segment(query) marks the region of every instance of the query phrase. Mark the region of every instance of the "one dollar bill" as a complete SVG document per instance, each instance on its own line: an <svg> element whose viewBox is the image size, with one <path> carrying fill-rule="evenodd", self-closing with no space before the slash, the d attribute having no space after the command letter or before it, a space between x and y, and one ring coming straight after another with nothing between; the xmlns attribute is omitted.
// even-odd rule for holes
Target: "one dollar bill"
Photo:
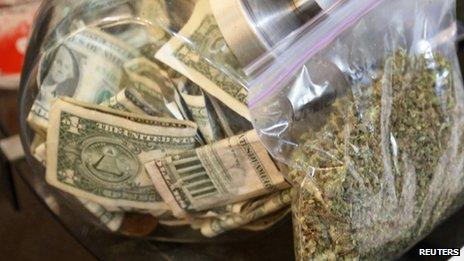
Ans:
<svg viewBox="0 0 464 261"><path fill-rule="evenodd" d="M241 67L232 52L227 45L221 33L213 14L208 0L199 0L196 4L195 8L191 17L187 23L178 34L182 37L172 37L157 53L155 58L169 66L194 82L211 95L216 97L233 110L246 119L250 120L249 111L247 107L248 91L243 84L240 84L240 79L244 79L244 75ZM225 69L219 69L220 66ZM184 41L187 37L188 41Z"/></svg>
<svg viewBox="0 0 464 261"><path fill-rule="evenodd" d="M219 140L220 134L219 125L216 119L211 112L211 107L210 109L207 103L206 98L202 90L196 84L186 79L183 84L179 84L178 88L179 92L185 103L187 107L193 121L198 125L199 131L203 136L207 143L212 143Z"/></svg>
<svg viewBox="0 0 464 261"><path fill-rule="evenodd" d="M127 87L120 91L117 95L102 103L100 105L115 109L117 110L129 112L137 114L154 116L159 117L175 118L173 116L165 105L162 95L154 90L144 87L143 84L137 83L131 83L130 87Z"/></svg>
<svg viewBox="0 0 464 261"><path fill-rule="evenodd" d="M241 201L273 192L288 187L288 185L261 143L255 130L220 141L213 144L169 156L161 160L155 160L146 164L146 168L156 187L161 196L170 207L173 212L174 216L182 218L200 211L227 204Z"/></svg>
<svg viewBox="0 0 464 261"><path fill-rule="evenodd" d="M164 106L175 119L186 119L186 113L180 103L180 98L171 76L162 68L158 64L153 62L146 58L138 58L133 60L132 60L125 64L125 71L133 85L135 84L152 89L152 93L155 92L161 96L161 101L155 100L148 100L151 104L151 106L158 106L156 107ZM145 98L156 97L149 93L145 92ZM139 88L137 89L141 90L143 89Z"/></svg>
<svg viewBox="0 0 464 261"><path fill-rule="evenodd" d="M114 212L110 211L103 206L99 204L85 199L77 198L79 202L81 202L83 206L103 224L111 231L117 231L121 226L124 217L124 213L122 212Z"/></svg>
<svg viewBox="0 0 464 261"><path fill-rule="evenodd" d="M40 61L40 72L38 76L38 82L40 86L39 92L28 117L28 121L33 129L41 135L45 135L48 123L50 104L53 99L59 97L71 97L83 101L98 104L117 94L123 79L123 72L122 67L125 62L140 55L138 51L127 45L115 38L97 29L85 29L67 38L55 49L49 51Z"/></svg>
<svg viewBox="0 0 464 261"><path fill-rule="evenodd" d="M243 227L251 223L278 211L290 205L292 197L291 196L291 191L292 190L288 189L269 196L263 204L248 212L241 213L227 217L223 219L212 219L202 224L201 231L202 234L207 237L213 237L228 231L238 228ZM265 227L265 225L261 225Z"/></svg>
<svg viewBox="0 0 464 261"><path fill-rule="evenodd" d="M49 184L80 198L87 199L111 208L129 208L158 210L169 209L157 192L152 182L143 167L144 163L154 159L161 158L169 154L194 148L197 144L195 137L197 130L196 124L190 122L148 117L121 112L99 106L87 105L68 99L59 99L54 102L50 116L50 125L47 138L47 164L46 179Z"/></svg>
<svg viewBox="0 0 464 261"><path fill-rule="evenodd" d="M124 214L121 212L116 212L118 211L113 212L107 209L103 206L97 203L84 199L77 198L78 201L82 203L85 208L93 215L101 221L109 230L113 231L117 231L121 225ZM46 167L46 143L44 142L37 146L32 152L33 156L42 164Z"/></svg>

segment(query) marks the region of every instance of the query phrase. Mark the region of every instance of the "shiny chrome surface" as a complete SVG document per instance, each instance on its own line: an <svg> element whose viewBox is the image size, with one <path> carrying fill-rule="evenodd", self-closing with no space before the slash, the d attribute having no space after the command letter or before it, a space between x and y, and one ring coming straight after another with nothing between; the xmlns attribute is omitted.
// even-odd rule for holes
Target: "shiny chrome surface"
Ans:
<svg viewBox="0 0 464 261"><path fill-rule="evenodd" d="M226 41L236 56L240 63L244 66L249 64L276 44L313 17L322 10L316 0L232 0L228 1L218 0L211 0L211 6L216 19Z"/></svg>
<svg viewBox="0 0 464 261"><path fill-rule="evenodd" d="M321 11L321 7L318 2L317 2L313 0L293 0L294 9L296 10L298 16L299 16L303 23L307 21L318 14Z"/></svg>
<svg viewBox="0 0 464 261"><path fill-rule="evenodd" d="M248 11L243 4L241 0L231 0L227 1L219 0L210 0L212 10L220 29L228 45L239 61L242 66L246 66L271 47L262 36L261 34L254 25L254 21L251 18Z"/></svg>

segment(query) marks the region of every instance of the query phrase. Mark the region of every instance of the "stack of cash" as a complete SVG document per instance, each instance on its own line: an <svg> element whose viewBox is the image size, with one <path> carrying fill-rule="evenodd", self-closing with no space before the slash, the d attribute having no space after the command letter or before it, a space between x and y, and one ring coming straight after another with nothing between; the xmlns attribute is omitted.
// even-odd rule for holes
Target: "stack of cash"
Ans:
<svg viewBox="0 0 464 261"><path fill-rule="evenodd" d="M46 181L51 185L73 196L112 231L120 231L125 219L134 213L152 216L161 226L189 226L200 231L204 236L213 237L233 229L263 230L273 225L289 212L290 196L289 184L285 180L250 124L247 106L247 89L238 80L243 74L236 60L223 39L210 8L209 0L196 1L193 11L177 33L170 32L166 21L170 21L173 10L162 0L144 0L140 1L123 1L108 12L107 22L101 27L83 20L70 21L73 31L64 37L52 36L42 53L37 76L39 92L28 116L29 124L36 134L31 147L32 154L46 167ZM111 16L117 17L111 25Z"/></svg>

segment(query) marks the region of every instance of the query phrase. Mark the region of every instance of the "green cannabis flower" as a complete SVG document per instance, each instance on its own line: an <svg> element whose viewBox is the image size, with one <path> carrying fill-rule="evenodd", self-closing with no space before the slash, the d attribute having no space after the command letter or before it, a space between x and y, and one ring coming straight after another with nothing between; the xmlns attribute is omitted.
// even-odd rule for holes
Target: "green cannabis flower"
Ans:
<svg viewBox="0 0 464 261"><path fill-rule="evenodd" d="M299 148L293 153L292 159L300 167L291 171L290 175L301 187L297 201L294 205L294 221L297 256L303 259L329 260L350 259L375 259L400 255L429 232L443 217L462 189L463 164L459 164L462 153L462 118L455 98L454 79L451 62L438 54L409 56L403 51L399 51L384 61L377 78L369 84L353 84L348 95L338 98L328 109L326 121L319 129L311 129L302 136Z"/></svg>

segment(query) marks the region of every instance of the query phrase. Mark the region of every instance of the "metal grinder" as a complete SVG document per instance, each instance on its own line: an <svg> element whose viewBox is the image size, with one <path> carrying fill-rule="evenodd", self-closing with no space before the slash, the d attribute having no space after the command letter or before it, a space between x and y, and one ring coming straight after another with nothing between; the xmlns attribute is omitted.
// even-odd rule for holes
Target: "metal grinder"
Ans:
<svg viewBox="0 0 464 261"><path fill-rule="evenodd" d="M210 0L213 13L218 23L220 29L227 43L239 61L242 66L247 66L287 36L310 20L322 11L327 9L334 5L339 0L224 0Z"/></svg>

